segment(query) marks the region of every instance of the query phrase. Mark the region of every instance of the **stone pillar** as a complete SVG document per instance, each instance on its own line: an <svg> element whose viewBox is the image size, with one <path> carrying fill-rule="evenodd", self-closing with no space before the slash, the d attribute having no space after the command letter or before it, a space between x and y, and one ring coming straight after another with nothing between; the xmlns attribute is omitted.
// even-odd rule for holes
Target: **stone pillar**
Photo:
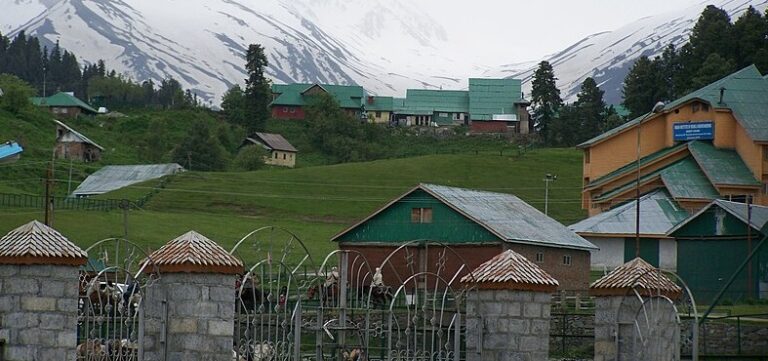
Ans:
<svg viewBox="0 0 768 361"><path fill-rule="evenodd" d="M153 262L160 273L160 279L147 290L145 309L144 361L160 360L177 361L185 360L232 361L235 308L235 288L236 275L243 273L243 263L212 241L193 230L175 239L151 254L147 262Z"/></svg>
<svg viewBox="0 0 768 361"><path fill-rule="evenodd" d="M471 292L467 299L467 332L466 339L467 361L506 361L510 360L543 361L548 360L550 323L551 293L557 289L558 282L535 264L511 250L507 250L478 267L471 275L465 276L461 281L466 285L476 287L477 292Z"/></svg>
<svg viewBox="0 0 768 361"><path fill-rule="evenodd" d="M595 342L594 347L595 361L641 360L678 360L680 349L680 333L676 312L672 302L681 295L682 290L659 271L641 259L637 258L621 266L591 285L591 292L595 299Z"/></svg>
<svg viewBox="0 0 768 361"><path fill-rule="evenodd" d="M55 230L37 221L33 221L12 231L0 239L0 339L5 340L5 349L0 359L11 361L46 360L61 360L72 361L76 360L79 269L87 260L87 254Z"/></svg>

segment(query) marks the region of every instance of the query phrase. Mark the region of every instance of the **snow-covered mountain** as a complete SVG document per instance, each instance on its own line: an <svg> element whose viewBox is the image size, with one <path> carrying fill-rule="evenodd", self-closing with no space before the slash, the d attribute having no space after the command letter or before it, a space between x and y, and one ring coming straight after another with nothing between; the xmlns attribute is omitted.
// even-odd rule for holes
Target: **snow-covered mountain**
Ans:
<svg viewBox="0 0 768 361"><path fill-rule="evenodd" d="M561 51L544 58L551 63L558 78L558 87L564 100L568 102L574 101L584 79L592 76L605 92L605 98L608 103L617 104L621 102L623 80L636 59L643 55L651 57L659 55L669 43L679 46L687 42L691 31L701 13L707 5L711 4L727 10L734 22L750 4L762 13L768 5L768 0L717 0L704 2L681 10L640 19L614 31L597 33L589 36ZM510 64L486 72L484 76L523 78L526 92L530 92L530 82L536 68L535 64L521 71L523 64Z"/></svg>
<svg viewBox="0 0 768 361"><path fill-rule="evenodd" d="M226 89L245 78L243 57L249 43L260 43L268 50L268 75L278 82L324 82L342 84L360 84L373 93L402 94L407 87L460 87L468 75L485 70L453 59L440 58L436 50L447 42L444 28L409 1L393 0L342 1L336 0L62 0L0 0L0 32L12 36L22 30L42 38L49 44L59 40L63 47L77 54L84 62L104 59L109 67L138 80L156 79L172 76L199 95L216 103Z"/></svg>
<svg viewBox="0 0 768 361"><path fill-rule="evenodd" d="M73 51L86 62L104 58L108 66L137 80L156 79L172 76L204 98L216 104L226 89L245 78L243 57L248 44L260 43L266 48L270 65L266 73L277 82L321 82L362 85L371 93L403 96L407 88L465 89L468 77L514 77L523 79L527 92L538 60L492 67L467 61L452 45L444 26L411 0L98 0L0 0L0 33L13 36L21 30L41 38L49 45L59 39L64 48ZM767 7L768 0L714 0L677 11L644 18L616 30L591 35L561 51L544 58L553 64L563 96L568 101L573 101L584 78L592 76L606 92L608 103L620 103L622 81L632 64L640 55L655 56L669 43L679 45L687 41L690 30L708 2L725 9L735 18L750 4L762 11ZM510 54L519 53L519 49L510 49Z"/></svg>

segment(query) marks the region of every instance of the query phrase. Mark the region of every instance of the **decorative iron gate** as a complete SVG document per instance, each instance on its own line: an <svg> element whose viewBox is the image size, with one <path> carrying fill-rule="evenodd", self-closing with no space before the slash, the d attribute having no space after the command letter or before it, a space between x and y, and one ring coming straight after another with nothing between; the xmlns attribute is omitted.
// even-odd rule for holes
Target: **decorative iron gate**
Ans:
<svg viewBox="0 0 768 361"><path fill-rule="evenodd" d="M159 278L159 272L146 253L139 246L125 239L111 238L97 242L86 250L90 258L80 272L78 311L77 360L121 360L130 361L143 359L142 339L143 335L143 308L145 291Z"/></svg>

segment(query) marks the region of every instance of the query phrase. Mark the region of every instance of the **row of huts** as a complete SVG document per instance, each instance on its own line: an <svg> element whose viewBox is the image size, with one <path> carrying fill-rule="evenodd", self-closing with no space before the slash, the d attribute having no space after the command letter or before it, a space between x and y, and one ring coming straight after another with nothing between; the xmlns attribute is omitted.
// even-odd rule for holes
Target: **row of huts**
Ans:
<svg viewBox="0 0 768 361"><path fill-rule="evenodd" d="M404 98L369 95L362 86L309 83L277 84L272 85L272 99L270 106L272 117L276 119L293 120L301 120L305 118L305 107L317 94L327 94L333 97L344 111L351 116L374 123L410 126L432 126L437 127L463 125L469 126L473 133L500 133L507 132L525 134L531 133L533 126L527 108L531 103L523 97L520 79L501 79L469 78L468 90L450 90L408 89Z"/></svg>

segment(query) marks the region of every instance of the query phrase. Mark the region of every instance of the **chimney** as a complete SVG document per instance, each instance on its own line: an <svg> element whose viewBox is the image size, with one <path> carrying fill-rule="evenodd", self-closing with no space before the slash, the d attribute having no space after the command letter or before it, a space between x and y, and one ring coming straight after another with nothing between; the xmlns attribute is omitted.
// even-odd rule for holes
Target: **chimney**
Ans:
<svg viewBox="0 0 768 361"><path fill-rule="evenodd" d="M725 91L726 89L725 87L721 87L720 89L719 104L723 104L723 100Z"/></svg>
<svg viewBox="0 0 768 361"><path fill-rule="evenodd" d="M374 100L374 96L368 96L367 104L373 104Z"/></svg>

